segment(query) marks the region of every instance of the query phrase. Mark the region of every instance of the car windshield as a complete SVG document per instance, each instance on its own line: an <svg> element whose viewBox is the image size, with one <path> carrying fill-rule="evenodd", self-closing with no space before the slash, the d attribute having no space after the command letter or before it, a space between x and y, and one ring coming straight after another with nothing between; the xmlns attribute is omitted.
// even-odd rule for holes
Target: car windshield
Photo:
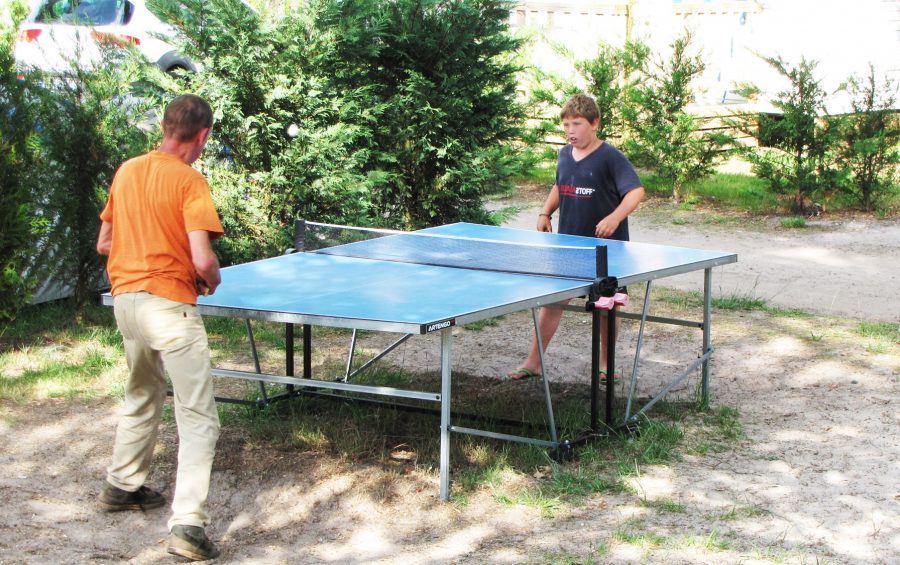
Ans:
<svg viewBox="0 0 900 565"><path fill-rule="evenodd" d="M47 0L40 11L37 20L38 22L51 24L56 23L86 25L108 25L118 22L124 6L124 0Z"/></svg>

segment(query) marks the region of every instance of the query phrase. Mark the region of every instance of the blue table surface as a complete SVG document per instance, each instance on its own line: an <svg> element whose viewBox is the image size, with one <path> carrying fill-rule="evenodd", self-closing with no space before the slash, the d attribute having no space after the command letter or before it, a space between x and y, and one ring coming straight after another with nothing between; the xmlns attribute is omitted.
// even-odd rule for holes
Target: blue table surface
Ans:
<svg viewBox="0 0 900 565"><path fill-rule="evenodd" d="M589 285L589 281L466 269L310 253L295 253L222 269L222 283L213 296L199 297L198 304L203 306L263 312L274 312L338 318L424 324L560 294L575 296ZM595 247L599 242L608 246L610 275L620 276L683 266L730 256L722 253L647 244L631 243L472 224L460 223L421 230L425 233L519 243Z"/></svg>

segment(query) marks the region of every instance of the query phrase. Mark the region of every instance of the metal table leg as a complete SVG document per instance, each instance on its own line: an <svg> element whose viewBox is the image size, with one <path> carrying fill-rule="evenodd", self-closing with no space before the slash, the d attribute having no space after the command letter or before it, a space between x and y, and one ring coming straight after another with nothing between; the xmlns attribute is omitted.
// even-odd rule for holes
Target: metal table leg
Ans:
<svg viewBox="0 0 900 565"><path fill-rule="evenodd" d="M452 327L441 330L441 410L440 457L440 498L445 501L449 500L450 486L449 470L450 458L450 443L451 379L451 360L452 338Z"/></svg>

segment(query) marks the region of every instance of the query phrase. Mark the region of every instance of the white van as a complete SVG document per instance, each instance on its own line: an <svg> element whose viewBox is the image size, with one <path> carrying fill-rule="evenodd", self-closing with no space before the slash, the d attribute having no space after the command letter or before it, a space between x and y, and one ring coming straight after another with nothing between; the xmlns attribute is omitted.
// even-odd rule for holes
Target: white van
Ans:
<svg viewBox="0 0 900 565"><path fill-rule="evenodd" d="M143 0L37 0L30 14L19 27L15 56L20 71L35 68L51 71L62 71L68 68L72 59L87 65L99 58L98 42L131 43L150 61L155 63L164 71L168 72L180 69L196 71L194 64L171 45L158 38L156 34L171 35L172 30L158 19L147 7Z"/></svg>

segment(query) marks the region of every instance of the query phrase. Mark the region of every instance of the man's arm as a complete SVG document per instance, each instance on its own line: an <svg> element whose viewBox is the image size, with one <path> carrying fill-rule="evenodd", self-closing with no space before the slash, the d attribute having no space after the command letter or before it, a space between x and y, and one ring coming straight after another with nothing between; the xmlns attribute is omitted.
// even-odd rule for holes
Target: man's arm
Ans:
<svg viewBox="0 0 900 565"><path fill-rule="evenodd" d="M203 294L213 294L216 288L221 282L219 263L212 246L209 232L204 230L196 230L188 233L193 264L196 270L199 279L198 283L203 287L202 290L209 290Z"/></svg>
<svg viewBox="0 0 900 565"><path fill-rule="evenodd" d="M97 252L102 255L109 255L112 241L112 223L104 221L101 225L98 237L96 248Z"/></svg>
<svg viewBox="0 0 900 565"><path fill-rule="evenodd" d="M596 236L600 238L605 238L614 234L620 223L632 213L638 206L645 196L645 191L643 187L638 187L626 193L619 205L611 214L602 219L597 225L595 231Z"/></svg>

